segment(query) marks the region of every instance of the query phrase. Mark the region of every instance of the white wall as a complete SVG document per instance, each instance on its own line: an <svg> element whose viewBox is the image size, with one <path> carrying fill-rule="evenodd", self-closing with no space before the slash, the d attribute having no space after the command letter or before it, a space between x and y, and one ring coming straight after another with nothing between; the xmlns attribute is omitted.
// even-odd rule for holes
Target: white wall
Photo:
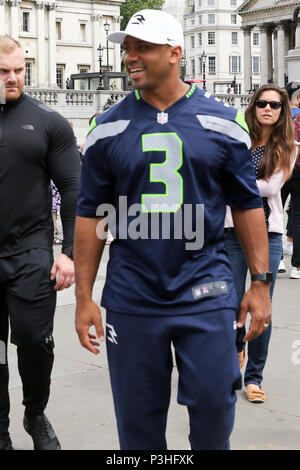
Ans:
<svg viewBox="0 0 300 470"><path fill-rule="evenodd" d="M162 10L167 12L167 13L171 14L177 18L179 22L183 22L183 17L185 13L185 9L186 5L185 0L166 0L163 6Z"/></svg>

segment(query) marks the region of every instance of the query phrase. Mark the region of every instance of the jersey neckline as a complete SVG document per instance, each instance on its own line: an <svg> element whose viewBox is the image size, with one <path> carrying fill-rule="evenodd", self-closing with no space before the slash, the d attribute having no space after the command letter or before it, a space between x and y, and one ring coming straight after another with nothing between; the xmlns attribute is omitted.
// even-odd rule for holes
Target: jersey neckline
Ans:
<svg viewBox="0 0 300 470"><path fill-rule="evenodd" d="M144 108L143 111L149 118L153 118L157 119L158 114L167 114L169 119L175 115L189 100L195 93L197 89L197 85L192 84L188 92L172 104L166 109L163 112L143 99L139 90L134 90L134 94L136 102L143 104Z"/></svg>
<svg viewBox="0 0 300 470"><path fill-rule="evenodd" d="M188 99L192 96L196 89L196 84L191 84L190 88L187 93L180 98L171 105L167 109L171 108L172 106L182 100L183 98ZM142 101L148 104L152 107L156 109L158 109L154 106L148 103L144 100L143 99L139 90L137 89L134 90L135 97L137 101Z"/></svg>

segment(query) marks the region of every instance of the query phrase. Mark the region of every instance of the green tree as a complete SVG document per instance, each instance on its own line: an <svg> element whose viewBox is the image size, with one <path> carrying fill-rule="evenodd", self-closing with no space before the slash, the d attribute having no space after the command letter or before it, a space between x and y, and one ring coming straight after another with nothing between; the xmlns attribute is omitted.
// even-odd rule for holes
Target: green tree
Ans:
<svg viewBox="0 0 300 470"><path fill-rule="evenodd" d="M123 17L121 23L121 30L125 29L131 16L138 11L145 9L161 9L166 0L127 0L121 5L120 10L121 16Z"/></svg>

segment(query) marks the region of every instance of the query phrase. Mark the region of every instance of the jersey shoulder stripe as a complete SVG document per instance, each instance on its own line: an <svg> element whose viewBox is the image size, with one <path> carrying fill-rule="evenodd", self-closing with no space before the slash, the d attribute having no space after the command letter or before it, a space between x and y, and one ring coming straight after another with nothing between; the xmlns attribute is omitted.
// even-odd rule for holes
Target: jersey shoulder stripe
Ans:
<svg viewBox="0 0 300 470"><path fill-rule="evenodd" d="M87 135L83 152L85 154L88 149L95 144L98 140L116 136L124 132L127 128L131 121L128 111L131 107L135 100L133 100L134 93L132 92L109 109L101 114L94 116L91 122Z"/></svg>
<svg viewBox="0 0 300 470"><path fill-rule="evenodd" d="M117 121L102 123L98 125L94 125L93 129L92 129L87 137L84 148L84 153L100 139L104 139L109 137L113 137L122 133L125 131L130 123L130 120L117 120Z"/></svg>
<svg viewBox="0 0 300 470"><path fill-rule="evenodd" d="M240 141L246 144L247 148L250 149L251 147L251 140L248 132L239 124L235 121L233 121L212 115L196 115L200 123L204 128L220 133L227 135L232 138L236 140Z"/></svg>
<svg viewBox="0 0 300 470"><path fill-rule="evenodd" d="M223 102L209 93L208 92L204 93L202 91L201 98L201 104L198 105L196 111L196 115L201 125L206 129L226 135L234 139L245 143L249 150L251 147L251 142L249 134L249 130L242 111L235 108Z"/></svg>

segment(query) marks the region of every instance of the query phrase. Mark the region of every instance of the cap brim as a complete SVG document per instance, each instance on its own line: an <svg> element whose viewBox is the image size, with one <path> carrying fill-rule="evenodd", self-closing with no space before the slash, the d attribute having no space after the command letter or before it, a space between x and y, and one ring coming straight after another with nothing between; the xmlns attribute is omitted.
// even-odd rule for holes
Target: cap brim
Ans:
<svg viewBox="0 0 300 470"><path fill-rule="evenodd" d="M120 44L123 44L125 38L127 34L127 33L121 31L119 32L113 32L109 34L108 35L107 37L109 41Z"/></svg>

